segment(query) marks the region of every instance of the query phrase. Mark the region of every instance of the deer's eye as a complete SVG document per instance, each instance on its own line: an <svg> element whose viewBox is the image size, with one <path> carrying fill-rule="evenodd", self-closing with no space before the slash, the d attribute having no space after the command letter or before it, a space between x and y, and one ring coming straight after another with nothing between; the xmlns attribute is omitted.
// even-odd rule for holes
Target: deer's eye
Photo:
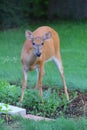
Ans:
<svg viewBox="0 0 87 130"><path fill-rule="evenodd" d="M40 44L43 45L44 45L44 41L43 43Z"/></svg>
<svg viewBox="0 0 87 130"><path fill-rule="evenodd" d="M35 45L35 43L31 43L34 45Z"/></svg>

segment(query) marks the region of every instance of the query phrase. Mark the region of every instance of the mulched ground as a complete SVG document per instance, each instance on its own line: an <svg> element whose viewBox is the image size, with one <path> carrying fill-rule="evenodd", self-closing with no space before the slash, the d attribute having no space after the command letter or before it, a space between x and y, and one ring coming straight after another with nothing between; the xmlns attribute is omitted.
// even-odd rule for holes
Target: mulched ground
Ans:
<svg viewBox="0 0 87 130"><path fill-rule="evenodd" d="M87 92L81 92L77 90L77 96L69 105L68 103L68 107L66 111L65 112L66 116L71 117L75 117L73 118L83 116L87 117Z"/></svg>

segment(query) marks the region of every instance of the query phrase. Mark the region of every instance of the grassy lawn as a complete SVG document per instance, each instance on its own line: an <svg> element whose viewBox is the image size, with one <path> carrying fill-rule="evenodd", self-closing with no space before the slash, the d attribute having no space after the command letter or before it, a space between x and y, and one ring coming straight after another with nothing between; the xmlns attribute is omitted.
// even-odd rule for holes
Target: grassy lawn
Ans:
<svg viewBox="0 0 87 130"><path fill-rule="evenodd" d="M87 61L87 22L81 23L83 22L57 22L55 23L49 24L45 24L52 27L59 33L61 44L61 52L64 70L67 84L68 88L72 88L76 89L87 90L87 67L86 69ZM15 84L15 83L21 85L22 77L21 67L20 58L21 51L25 38L24 34L26 29L34 30L36 28L41 25L32 25L34 26L29 25L31 26L26 26L19 29L14 29L0 32L0 79L3 79L12 83ZM43 80L43 84L48 86L51 87L63 87L60 75L55 66L54 63L50 62L46 64L45 65L45 69L46 73ZM33 87L35 85L36 81L36 72L34 71L29 73L28 84L29 87Z"/></svg>
<svg viewBox="0 0 87 130"><path fill-rule="evenodd" d="M7 124L3 129L3 126L1 126L2 130L14 130L12 129L17 130L45 130L43 129L48 130L87 130L87 120L82 118L83 119L80 119L76 120L78 119L72 120L74 119L68 119L60 118L55 121L36 121L25 119L20 119L20 120L19 122L15 122L13 126L13 124L8 126Z"/></svg>
<svg viewBox="0 0 87 130"><path fill-rule="evenodd" d="M28 129L33 130L45 130L43 129L48 130L54 130L52 129L57 130L78 130L76 129L83 130L81 129L86 130L87 128L87 124L86 120L82 119L78 121L75 122L75 121L71 119L72 120L68 120L67 118L67 120L63 118L61 118L55 121L45 122L46 121L37 122L33 122L33 124L31 120L29 125L28 123L30 122L27 120L28 121L24 120L23 125L23 126L25 129L23 130L27 129L25 130L30 130ZM25 121L25 125L24 123Z"/></svg>

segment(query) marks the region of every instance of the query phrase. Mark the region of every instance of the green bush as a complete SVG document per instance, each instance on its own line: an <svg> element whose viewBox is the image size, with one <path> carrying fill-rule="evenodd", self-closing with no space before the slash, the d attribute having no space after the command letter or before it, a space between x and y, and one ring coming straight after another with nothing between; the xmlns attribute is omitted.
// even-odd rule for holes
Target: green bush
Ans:
<svg viewBox="0 0 87 130"><path fill-rule="evenodd" d="M19 103L19 98L21 94L21 88L16 86L17 85L11 85L8 83L4 81L0 80L0 102L3 102L4 103L16 105L17 103L18 101Z"/></svg>
<svg viewBox="0 0 87 130"><path fill-rule="evenodd" d="M56 91L52 92L51 89L49 89L43 92L43 99L40 97L38 91L34 90L27 90L25 93L23 103L23 107L27 109L27 112L33 114L42 116L46 117L50 117L54 118L57 114L56 112L58 111L56 110L62 106L64 106L64 108L66 108L65 106L67 106L67 102L65 94L62 94L62 101L59 97L59 96Z"/></svg>
<svg viewBox="0 0 87 130"><path fill-rule="evenodd" d="M28 113L36 115L38 115L51 118L55 118L59 116L64 116L68 106L68 104L65 93L58 91L60 90L51 89L45 90L43 93L43 97L41 98L39 94L39 91L31 89L26 89L24 96L23 102L22 103L22 107L26 108L27 112ZM20 103L19 104L19 99L21 95L21 88L15 85L11 85L7 82L0 80L0 102L13 105L17 105L17 107ZM76 96L76 93L74 92L70 95L70 99L74 99L72 98ZM61 92L61 96L60 94Z"/></svg>

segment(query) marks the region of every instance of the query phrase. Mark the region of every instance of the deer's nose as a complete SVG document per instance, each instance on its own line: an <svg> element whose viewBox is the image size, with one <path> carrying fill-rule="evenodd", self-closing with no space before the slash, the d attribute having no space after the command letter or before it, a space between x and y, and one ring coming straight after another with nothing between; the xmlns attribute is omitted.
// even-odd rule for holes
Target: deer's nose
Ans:
<svg viewBox="0 0 87 130"><path fill-rule="evenodd" d="M41 56L41 55L40 51L39 53L36 54L38 58L39 57Z"/></svg>

